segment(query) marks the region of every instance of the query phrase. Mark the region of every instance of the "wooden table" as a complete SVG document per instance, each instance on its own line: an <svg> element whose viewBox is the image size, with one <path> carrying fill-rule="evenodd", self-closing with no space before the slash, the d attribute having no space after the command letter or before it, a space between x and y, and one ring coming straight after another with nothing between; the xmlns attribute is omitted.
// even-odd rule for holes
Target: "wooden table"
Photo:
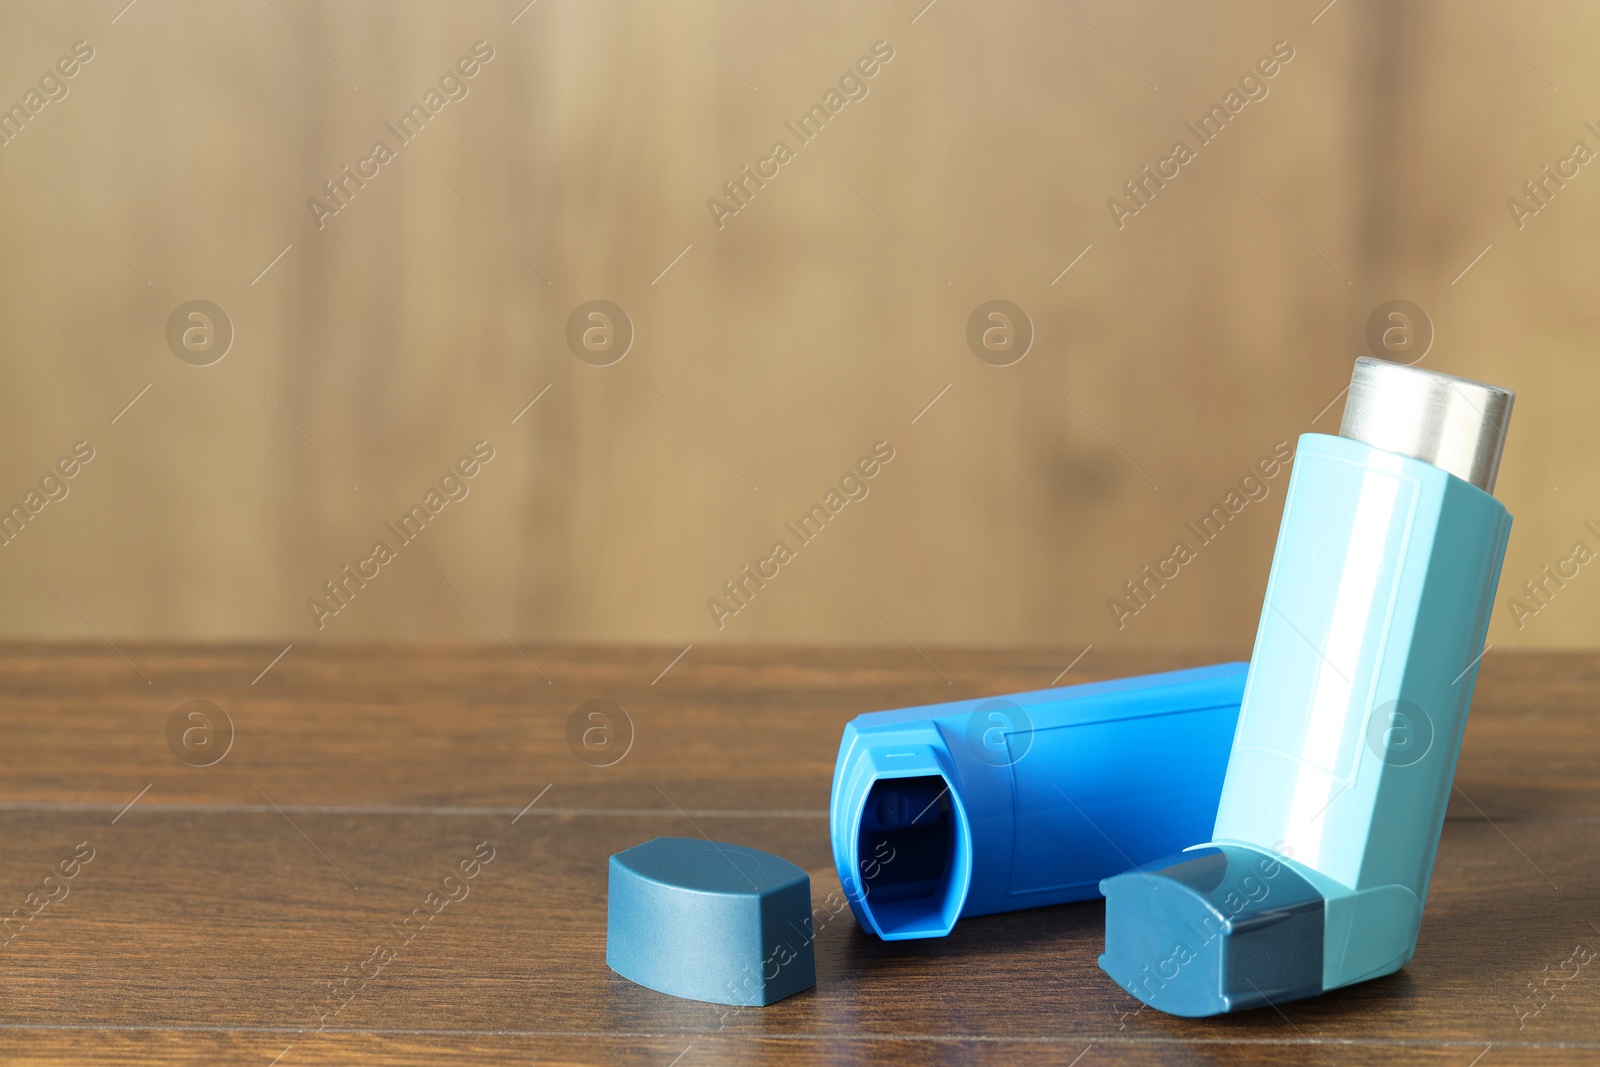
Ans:
<svg viewBox="0 0 1600 1067"><path fill-rule="evenodd" d="M1590 654L1486 656L1417 953L1402 973L1311 1001L1204 1022L1145 1012L1096 968L1104 908L1088 903L965 921L948 940L887 944L861 934L846 912L818 933L818 987L770 1007L737 1012L660 995L616 977L603 963L607 856L656 835L707 836L777 852L809 870L816 900L834 888L825 810L840 726L860 711L1048 686L1072 652L928 651L950 684L914 651L745 650L696 647L662 675L677 649L455 648L294 649L261 675L279 648L127 646L1 648L0 913L21 908L0 951L0 1057L9 1062L340 1064L623 1062L664 1065L756 1062L1050 1063L1541 1064L1600 1062L1600 957L1572 976L1574 949L1600 946L1600 657ZM568 718L588 700L614 701L632 722L632 743L618 763L592 767L568 746ZM1217 661L1228 653L1115 654L1093 651L1065 680L1085 680ZM491 852L461 896L407 936L396 929L460 863ZM189 718L191 700L211 700L233 724ZM396 952L383 966L372 961L379 942Z"/></svg>

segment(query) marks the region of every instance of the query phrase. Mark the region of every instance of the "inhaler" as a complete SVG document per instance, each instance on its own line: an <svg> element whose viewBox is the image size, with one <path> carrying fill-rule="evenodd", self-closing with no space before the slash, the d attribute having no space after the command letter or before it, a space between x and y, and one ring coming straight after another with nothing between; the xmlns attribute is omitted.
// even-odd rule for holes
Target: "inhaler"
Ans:
<svg viewBox="0 0 1600 1067"><path fill-rule="evenodd" d="M1281 1003L1395 972L1413 955L1512 518L1492 494L1514 397L1510 390L1366 357L1356 362L1339 436L1308 434L1300 438L1216 821L1204 844L1107 879L1104 968L1125 990L1151 1006L1176 1015L1204 1016Z"/></svg>

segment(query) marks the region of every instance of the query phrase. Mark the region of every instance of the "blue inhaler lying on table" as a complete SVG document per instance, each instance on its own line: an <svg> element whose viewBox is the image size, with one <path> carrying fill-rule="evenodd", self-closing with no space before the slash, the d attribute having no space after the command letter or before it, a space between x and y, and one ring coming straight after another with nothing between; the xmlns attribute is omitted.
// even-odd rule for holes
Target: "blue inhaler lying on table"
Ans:
<svg viewBox="0 0 1600 1067"><path fill-rule="evenodd" d="M1184 852L1107 880L1105 971L1137 999L1174 1015L1203 1016L1281 1003L1395 972L1413 955L1511 521L1508 511L1491 495L1514 397L1509 390L1377 360L1357 360L1339 436L1307 434L1300 439L1215 828Z"/></svg>
<svg viewBox="0 0 1600 1067"><path fill-rule="evenodd" d="M949 935L958 918L1096 898L1101 879L1175 851L1211 832L1248 666L1232 663L1120 680L867 714L846 725L837 761L830 810L833 851L841 883L860 926L889 941Z"/></svg>

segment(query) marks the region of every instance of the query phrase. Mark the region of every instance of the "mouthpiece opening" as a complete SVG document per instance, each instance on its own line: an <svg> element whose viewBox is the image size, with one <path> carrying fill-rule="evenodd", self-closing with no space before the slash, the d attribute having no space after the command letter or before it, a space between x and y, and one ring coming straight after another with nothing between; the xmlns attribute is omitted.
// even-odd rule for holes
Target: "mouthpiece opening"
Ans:
<svg viewBox="0 0 1600 1067"><path fill-rule="evenodd" d="M971 868L961 824L965 817L954 800L949 783L941 774L877 780L868 793L858 830L857 856L862 896L858 905L869 913L885 939L943 936L950 932L960 915L969 887Z"/></svg>

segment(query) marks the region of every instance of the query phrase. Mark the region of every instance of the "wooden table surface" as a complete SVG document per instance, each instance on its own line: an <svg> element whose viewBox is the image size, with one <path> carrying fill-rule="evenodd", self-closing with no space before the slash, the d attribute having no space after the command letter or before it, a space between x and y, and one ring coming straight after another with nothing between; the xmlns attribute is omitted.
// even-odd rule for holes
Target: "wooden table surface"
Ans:
<svg viewBox="0 0 1600 1067"><path fill-rule="evenodd" d="M948 940L886 944L864 935L845 912L817 934L817 988L769 1007L738 1012L656 994L617 977L603 963L607 856L657 835L707 836L773 851L808 869L817 902L835 889L825 809L840 727L861 711L1047 686L1073 653L927 650L945 678L911 650L693 649L662 675L677 649L478 648L295 648L261 675L279 648L124 647L1 647L0 912L15 916L0 937L0 1059L26 1063L456 1064L589 1062L695 1065L752 1062L1187 1064L1543 1064L1600 1062L1600 959L1577 965L1600 941L1600 655L1490 653L1485 659L1415 959L1399 974L1303 1003L1200 1022L1140 1009L1097 968L1104 908L1096 902L963 921ZM613 701L631 721L631 748L612 766L590 766L568 744L568 718L589 700ZM1064 680L1077 681L1219 661L1228 653L1106 654L1094 650ZM490 855L462 896L404 941L394 928L473 855ZM187 718L211 700L232 723ZM397 953L381 968L370 961L379 942Z"/></svg>

